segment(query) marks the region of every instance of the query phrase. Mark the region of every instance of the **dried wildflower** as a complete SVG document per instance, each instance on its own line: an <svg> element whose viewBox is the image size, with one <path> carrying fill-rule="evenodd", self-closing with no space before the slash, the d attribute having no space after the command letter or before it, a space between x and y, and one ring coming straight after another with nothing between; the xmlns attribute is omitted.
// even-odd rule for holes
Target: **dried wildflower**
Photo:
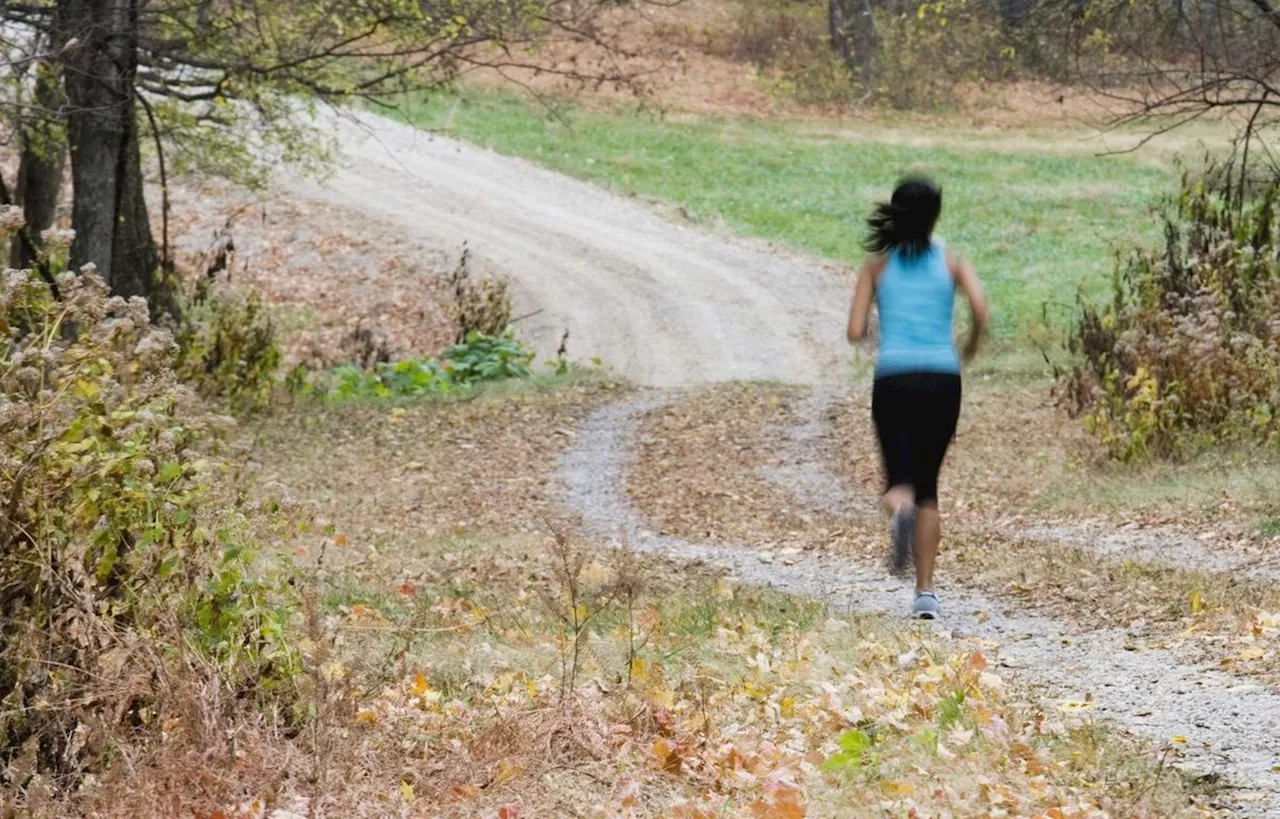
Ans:
<svg viewBox="0 0 1280 819"><path fill-rule="evenodd" d="M0 236L9 236L21 230L25 225L25 219L21 207L6 205L0 207Z"/></svg>
<svg viewBox="0 0 1280 819"><path fill-rule="evenodd" d="M42 242L47 252L55 250L62 250L70 247L74 241L76 234L75 230L58 228L48 228L42 232L41 237Z"/></svg>

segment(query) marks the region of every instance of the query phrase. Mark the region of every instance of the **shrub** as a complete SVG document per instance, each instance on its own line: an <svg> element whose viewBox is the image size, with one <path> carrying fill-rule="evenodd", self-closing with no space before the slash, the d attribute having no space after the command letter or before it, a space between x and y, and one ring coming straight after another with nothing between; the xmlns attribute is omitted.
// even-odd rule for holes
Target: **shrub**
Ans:
<svg viewBox="0 0 1280 819"><path fill-rule="evenodd" d="M1275 443L1280 437L1280 220L1277 216L1280 180L1273 180L1246 201L1228 175L1212 171L1199 179L1185 174L1180 195L1160 211L1165 233L1164 248L1132 251L1116 268L1112 298L1101 306L1080 301L1078 320L1067 343L1078 362L1059 387L1068 405L1106 445L1114 458L1179 457L1193 449L1220 442Z"/></svg>
<svg viewBox="0 0 1280 819"><path fill-rule="evenodd" d="M82 773L110 760L113 740L124 734L145 735L172 715L171 686L177 671L194 667L210 670L216 689L256 690L259 680L289 680L298 664L283 641L283 630L296 608L287 573L266 573L235 525L208 532L221 518L206 502L212 477L221 469L217 454L219 431L230 421L210 415L172 367L178 348L170 331L151 325L145 300L110 298L102 278L88 271L58 276L58 296L28 272L4 271L0 297L0 500L0 719L0 753L10 794L49 772L59 788L73 788Z"/></svg>
<svg viewBox="0 0 1280 819"><path fill-rule="evenodd" d="M499 336L488 336L473 330L464 341L445 351L439 360L416 358L405 359L395 362L378 362L370 369L351 364L336 368L331 375L332 383L321 391L337 399L442 396L467 392L477 382L529 377L534 354L521 344L509 330Z"/></svg>
<svg viewBox="0 0 1280 819"><path fill-rule="evenodd" d="M832 41L827 1L806 0L779 3L766 0L740 0L737 16L720 52L772 71L775 90L802 103L847 103L875 99L900 108L929 107L947 103L958 83L981 82L1006 76L1015 68L1020 42L1028 38L1023 32L1012 32L1002 27L997 4L986 0L959 0L955 3L874 2L874 38L880 45L868 76L875 78L871 88L864 88L839 59Z"/></svg>
<svg viewBox="0 0 1280 819"><path fill-rule="evenodd" d="M490 336L500 336L511 324L511 304L508 286L505 280L486 275L476 278L471 274L470 249L464 246L459 262L448 281L453 297L450 309L457 327L455 341L461 344L473 333Z"/></svg>
<svg viewBox="0 0 1280 819"><path fill-rule="evenodd" d="M960 83L993 80L1007 75L1012 69L1016 49L1006 43L1006 34L992 8L977 0L957 0L953 3L938 2L911 4L904 7L894 5L876 10L876 29L881 45L876 67L876 97L897 108L934 107L950 102L955 89Z"/></svg>
<svg viewBox="0 0 1280 819"><path fill-rule="evenodd" d="M509 329L500 336L488 336L474 331L468 334L463 343L456 345L442 354L448 372L455 382L464 383L528 377L531 373L529 367L534 357L533 353L517 340Z"/></svg>
<svg viewBox="0 0 1280 819"><path fill-rule="evenodd" d="M852 104L863 95L831 46L825 3L800 0L779 3L768 0L742 0L725 36L713 42L713 51L730 58L745 61L769 72L768 80L775 94L805 104Z"/></svg>
<svg viewBox="0 0 1280 819"><path fill-rule="evenodd" d="M202 397L219 401L239 412L261 409L269 403L282 357L277 340L276 329L268 310L256 291L244 296L231 292L208 293L202 289L184 308L176 333L178 351L175 367L181 380L195 387Z"/></svg>

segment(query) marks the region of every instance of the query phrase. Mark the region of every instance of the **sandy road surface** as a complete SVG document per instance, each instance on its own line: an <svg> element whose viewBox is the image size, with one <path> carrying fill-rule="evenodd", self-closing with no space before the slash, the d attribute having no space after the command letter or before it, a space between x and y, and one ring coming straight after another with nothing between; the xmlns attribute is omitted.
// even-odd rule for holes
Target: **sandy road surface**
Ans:
<svg viewBox="0 0 1280 819"><path fill-rule="evenodd" d="M846 285L832 272L732 240L668 222L641 204L527 163L417 130L379 117L361 114L356 121L335 121L343 146L337 171L327 181L281 180L296 193L361 212L414 241L444 248L468 245L483 265L512 280L517 314L541 311L520 324L521 336L544 356L554 353L564 329L570 330L569 357L583 361L596 357L621 374L644 386L675 386L734 380L773 380L811 384L844 375L843 315L847 304Z"/></svg>

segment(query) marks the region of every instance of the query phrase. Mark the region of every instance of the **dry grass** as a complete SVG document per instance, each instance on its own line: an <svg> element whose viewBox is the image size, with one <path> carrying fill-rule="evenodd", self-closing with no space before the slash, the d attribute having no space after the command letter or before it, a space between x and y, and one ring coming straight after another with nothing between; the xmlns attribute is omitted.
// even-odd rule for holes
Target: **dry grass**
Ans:
<svg viewBox="0 0 1280 819"><path fill-rule="evenodd" d="M345 816L563 816L638 817L927 815L944 805L955 814L1053 815L1051 810L1168 817L1204 816L1203 801L1148 749L1013 690L987 667L979 646L862 617L835 617L814 602L736 586L719 575L550 536L543 522L554 457L584 412L616 391L595 383L549 394L520 393L461 404L347 407L266 422L258 431L262 468L250 492L274 496L285 479L293 508L323 508L330 532L292 541L306 570L305 625L297 636L308 670L296 687L302 722L272 718L193 685L185 697L194 710L168 726L150 753L133 757L48 815L250 817ZM752 452L769 452L767 430L794 411L785 392L742 414L715 412L716 423L699 424L700 412L751 403L744 387L723 407L713 400L673 415L647 447L702 431L749 478ZM731 484L735 513L773 506L777 499L743 481ZM665 449L669 476L684 471L680 452Z"/></svg>
<svg viewBox="0 0 1280 819"><path fill-rule="evenodd" d="M498 398L487 395L459 402L355 403L300 411L272 419L254 430L262 449L256 476L266 494L313 508L319 516L342 526L343 533L361 555L393 545L401 533L409 530L429 537L476 532L515 534L541 530L540 519L553 515L551 475L557 455L572 441L577 426L591 410L626 389L605 377L584 379L558 389L519 388Z"/></svg>
<svg viewBox="0 0 1280 819"><path fill-rule="evenodd" d="M1163 817L1203 816L1199 801L1151 751L1092 724L1025 701L989 670L976 646L886 627L875 619L830 617L818 605L769 592L737 588L713 575L543 537L431 539L406 531L395 554L319 580L324 591L310 636L314 686L304 693L316 717L296 736L249 723L214 722L235 734L229 741L171 733L165 748L74 803L81 815L260 817L282 809L293 815L369 817L402 816L861 816L872 810L905 816L945 805L959 815L979 815L999 807L1015 815L1039 815L1052 809ZM572 691L563 674L573 641L560 614L571 599L560 565L567 554L591 614Z"/></svg>

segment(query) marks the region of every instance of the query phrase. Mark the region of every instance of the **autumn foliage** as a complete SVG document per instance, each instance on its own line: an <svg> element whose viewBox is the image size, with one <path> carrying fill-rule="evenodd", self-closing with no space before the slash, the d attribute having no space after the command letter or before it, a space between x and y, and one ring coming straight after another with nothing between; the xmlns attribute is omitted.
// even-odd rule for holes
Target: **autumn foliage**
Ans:
<svg viewBox="0 0 1280 819"><path fill-rule="evenodd" d="M1274 443L1280 435L1280 227L1280 184L1274 181L1249 196L1237 177L1218 171L1203 177L1184 176L1181 194L1160 213L1166 241L1162 248L1134 250L1117 269L1112 298L1101 306L1083 302L1069 344L1079 363L1059 387L1071 410L1080 414L1117 459L1179 456L1215 443Z"/></svg>
<svg viewBox="0 0 1280 819"><path fill-rule="evenodd" d="M92 269L59 275L55 288L28 271L4 271L0 292L0 490L4 513L0 520L0 700L0 758L4 763L4 785L17 804L36 806L123 762L115 750L132 743L136 754L162 738L161 727L191 703L176 694L175 679L212 687L233 700L290 680L297 661L284 641L291 609L280 587L259 572L235 510L213 514L205 498L225 466L219 456L230 420L210 413L172 368L179 347L170 331L151 325L145 300L109 297L105 283ZM11 209L4 214L10 226L21 221Z"/></svg>

